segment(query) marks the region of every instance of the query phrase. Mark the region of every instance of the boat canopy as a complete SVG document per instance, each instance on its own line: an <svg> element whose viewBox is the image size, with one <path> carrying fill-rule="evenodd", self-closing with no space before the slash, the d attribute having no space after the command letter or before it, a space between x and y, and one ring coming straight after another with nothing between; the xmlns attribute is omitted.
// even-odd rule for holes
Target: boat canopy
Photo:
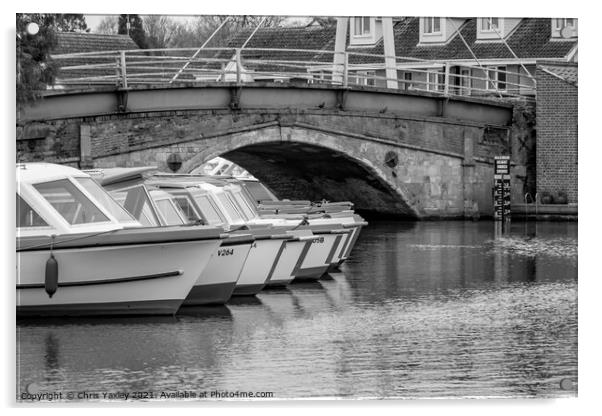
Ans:
<svg viewBox="0 0 602 416"><path fill-rule="evenodd" d="M127 227L138 227L142 226L87 174L70 167L46 163L23 163L16 166L17 186L17 224L17 236L65 234L88 232L100 232Z"/></svg>

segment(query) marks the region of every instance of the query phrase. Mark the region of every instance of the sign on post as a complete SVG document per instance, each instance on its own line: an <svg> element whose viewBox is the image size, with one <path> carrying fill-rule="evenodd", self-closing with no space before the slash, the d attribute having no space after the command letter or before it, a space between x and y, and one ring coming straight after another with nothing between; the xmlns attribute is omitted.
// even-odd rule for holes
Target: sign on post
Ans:
<svg viewBox="0 0 602 416"><path fill-rule="evenodd" d="M494 168L494 219L504 221L510 219L511 211L511 195L510 156L497 156L493 159L495 163Z"/></svg>

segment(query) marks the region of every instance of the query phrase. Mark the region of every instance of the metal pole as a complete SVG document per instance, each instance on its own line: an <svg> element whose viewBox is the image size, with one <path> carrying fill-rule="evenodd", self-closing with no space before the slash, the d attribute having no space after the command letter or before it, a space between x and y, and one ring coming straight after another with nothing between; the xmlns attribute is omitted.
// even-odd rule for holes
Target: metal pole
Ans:
<svg viewBox="0 0 602 416"><path fill-rule="evenodd" d="M193 59L195 59L201 51L211 40L215 35L225 24L230 18L230 16L228 16L210 36L193 55L184 65L174 76L170 81L170 84L174 82L182 72L186 69Z"/></svg>
<svg viewBox="0 0 602 416"><path fill-rule="evenodd" d="M488 76L489 73L487 69L485 69L478 59L474 53L461 33L460 28L455 26L455 25L452 20L449 20L449 21L455 29L455 32L457 32L464 45L466 46L473 58L477 63L481 69L482 69L486 79L486 81L489 85ZM498 94L499 98L503 98L501 93L499 92L497 84L498 83L494 84L495 89Z"/></svg>
<svg viewBox="0 0 602 416"><path fill-rule="evenodd" d="M444 95L447 96L449 95L450 72L450 64L451 63L447 62L445 64L445 78Z"/></svg>
<svg viewBox="0 0 602 416"><path fill-rule="evenodd" d="M241 71L242 67L241 60L241 48L236 48L235 51L236 72L236 82L239 83L241 82Z"/></svg>
<svg viewBox="0 0 602 416"><path fill-rule="evenodd" d="M260 27L264 22L266 19L266 17L263 17L252 33L247 39L241 47L241 49L245 48L245 47L251 39L255 34Z"/></svg>
<svg viewBox="0 0 602 416"><path fill-rule="evenodd" d="M338 17L337 20L335 44L335 48L333 56L332 81L333 84L343 83L342 68L344 65L344 53L346 49L346 43L348 24L348 18Z"/></svg>
<svg viewBox="0 0 602 416"><path fill-rule="evenodd" d="M122 83L122 87L124 88L128 88L127 81L126 62L126 58L125 51L120 51L120 58Z"/></svg>
<svg viewBox="0 0 602 416"><path fill-rule="evenodd" d="M398 89L398 75L397 71L394 40L392 18L390 17L382 17L383 38L385 61L385 71L386 87L392 89Z"/></svg>
<svg viewBox="0 0 602 416"><path fill-rule="evenodd" d="M348 63L349 59L349 55L348 52L344 52L343 72L343 86L346 87L348 86L348 68L349 64Z"/></svg>
<svg viewBox="0 0 602 416"><path fill-rule="evenodd" d="M235 48L235 56L234 58L236 63L236 67L237 83L241 83L241 76L242 64L241 51L248 43L266 19L264 16L251 34L246 40L240 48Z"/></svg>
<svg viewBox="0 0 602 416"><path fill-rule="evenodd" d="M512 54L514 58L518 60L520 65L528 76L530 77L534 84L535 85L536 84L536 80L523 64L518 57L511 48L501 34L493 24L492 25L490 21L490 25L494 30L498 36L511 53Z"/></svg>

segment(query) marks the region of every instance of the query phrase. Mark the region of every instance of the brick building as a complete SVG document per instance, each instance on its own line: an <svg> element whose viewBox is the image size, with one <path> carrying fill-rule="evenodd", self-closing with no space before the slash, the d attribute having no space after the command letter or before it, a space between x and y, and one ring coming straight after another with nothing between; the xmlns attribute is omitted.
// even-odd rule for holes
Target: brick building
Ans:
<svg viewBox="0 0 602 416"><path fill-rule="evenodd" d="M540 197L545 193L550 193L553 198L558 199L558 193L566 193L569 203L578 203L578 84L577 65L568 63L550 62L540 62L536 69L537 95L536 108L537 130L536 155L537 171L537 192Z"/></svg>

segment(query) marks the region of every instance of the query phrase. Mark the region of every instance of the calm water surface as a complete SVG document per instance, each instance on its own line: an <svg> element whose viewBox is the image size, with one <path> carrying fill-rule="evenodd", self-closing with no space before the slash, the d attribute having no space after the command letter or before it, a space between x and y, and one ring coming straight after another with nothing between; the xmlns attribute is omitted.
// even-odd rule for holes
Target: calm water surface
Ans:
<svg viewBox="0 0 602 416"><path fill-rule="evenodd" d="M192 309L177 317L18 321L17 326L17 392L101 392L270 391L274 398L312 397L450 397L481 396L560 397L577 395L577 223L514 223L509 234L496 237L492 222L373 222L363 232L352 255L339 274L313 284L295 284L286 289L265 291L256 297L217 308Z"/></svg>

